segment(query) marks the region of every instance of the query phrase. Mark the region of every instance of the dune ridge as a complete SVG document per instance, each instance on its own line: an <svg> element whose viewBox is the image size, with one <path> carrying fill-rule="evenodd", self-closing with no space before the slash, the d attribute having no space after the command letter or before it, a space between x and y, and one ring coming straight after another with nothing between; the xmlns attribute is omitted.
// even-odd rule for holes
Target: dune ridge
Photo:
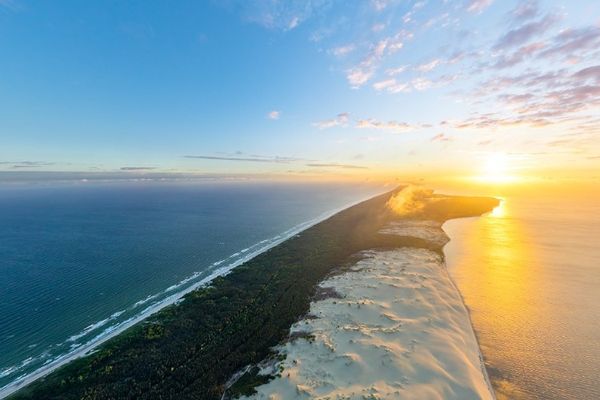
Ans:
<svg viewBox="0 0 600 400"><path fill-rule="evenodd" d="M277 373L277 377L269 382L256 388L257 393L249 398L260 399L433 399L494 399L477 341L460 294L448 274L442 257L432 250L405 247L391 250L370 250L363 252L363 258L349 268L324 280L320 286L330 297L317 299L311 303L309 315L292 326L289 341L278 348L281 362L262 366L262 374ZM449 241L438 221L405 220L390 223L380 230L381 234L418 237L441 245Z"/></svg>

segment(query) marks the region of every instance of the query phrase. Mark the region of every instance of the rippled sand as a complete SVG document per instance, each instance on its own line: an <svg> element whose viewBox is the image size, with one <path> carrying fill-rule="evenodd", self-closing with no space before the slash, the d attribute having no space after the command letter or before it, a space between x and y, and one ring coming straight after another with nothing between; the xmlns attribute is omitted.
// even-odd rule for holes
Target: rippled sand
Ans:
<svg viewBox="0 0 600 400"><path fill-rule="evenodd" d="M285 358L278 366L281 376L257 388L258 393L252 398L265 399L448 399L494 399L491 391L467 311L457 290L447 273L442 258L437 254L426 249L403 248L389 251L367 251L363 259L343 273L331 277L321 283L321 287L334 289L337 295L313 302L308 316L294 325L291 330L292 337L298 337L278 349ZM420 237L442 244L448 239L436 222L411 221L404 225L397 223L387 226L381 233Z"/></svg>

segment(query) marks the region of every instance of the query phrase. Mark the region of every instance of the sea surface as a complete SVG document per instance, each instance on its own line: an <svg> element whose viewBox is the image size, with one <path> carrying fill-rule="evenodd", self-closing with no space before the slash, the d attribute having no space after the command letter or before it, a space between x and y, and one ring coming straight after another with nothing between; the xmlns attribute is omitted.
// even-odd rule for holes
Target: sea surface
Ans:
<svg viewBox="0 0 600 400"><path fill-rule="evenodd" d="M470 310L472 320L492 382L500 399L571 399L575 400L600 399L600 197L586 193L576 196L548 194L541 190L536 194L504 196L500 207L484 217L453 220L445 223L443 227L452 240L445 248L448 268Z"/></svg>
<svg viewBox="0 0 600 400"><path fill-rule="evenodd" d="M79 183L9 185L0 186L0 388L13 384L37 370L45 368L98 341L127 324L178 298L183 293L291 236L334 211L386 190L372 185L258 183L254 182L81 182Z"/></svg>

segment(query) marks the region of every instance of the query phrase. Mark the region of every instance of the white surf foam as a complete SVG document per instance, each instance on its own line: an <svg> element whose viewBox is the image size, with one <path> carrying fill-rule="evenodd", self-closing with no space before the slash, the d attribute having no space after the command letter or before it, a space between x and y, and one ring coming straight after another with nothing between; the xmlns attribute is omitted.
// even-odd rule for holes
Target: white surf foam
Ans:
<svg viewBox="0 0 600 400"><path fill-rule="evenodd" d="M222 260L212 263L214 267L222 266L213 270L209 275L199 279L210 270L197 272L161 292L147 297L138 301L126 310L120 310L113 314L119 316L126 312L146 304L154 300L159 299L132 317L113 325L109 326L89 340L84 343L77 343L78 339L88 336L98 329L105 326L112 318L110 317L92 324L79 333L70 337L63 343L52 347L69 344L69 351L51 358L47 352L10 367L0 370L0 377L6 377L17 373L35 361L43 362L41 367L30 373L22 374L10 383L0 388L0 399L4 398L30 383L48 374L72 360L86 355L103 343L151 315L170 305L179 303L183 296L190 292L208 284L217 277L225 275L236 267L320 222L347 208L366 200L373 196L370 196L336 209L326 212L315 218L300 224L272 238L263 240L248 248L243 257L239 257L242 252L237 252ZM166 292L178 291L166 297L163 296Z"/></svg>

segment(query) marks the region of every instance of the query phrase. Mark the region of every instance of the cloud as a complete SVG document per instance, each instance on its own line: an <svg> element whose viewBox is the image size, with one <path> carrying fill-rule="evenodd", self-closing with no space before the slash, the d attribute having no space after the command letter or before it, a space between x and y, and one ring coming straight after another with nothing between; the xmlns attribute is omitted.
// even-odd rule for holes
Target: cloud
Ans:
<svg viewBox="0 0 600 400"><path fill-rule="evenodd" d="M138 166L135 166L131 167L121 167L120 170L123 171L142 171L153 170L157 168L155 167L146 167Z"/></svg>
<svg viewBox="0 0 600 400"><path fill-rule="evenodd" d="M402 21L406 24L413 22L413 17L416 12L426 4L426 1L418 1L416 2L415 2L411 9L407 13L406 12L402 18Z"/></svg>
<svg viewBox="0 0 600 400"><path fill-rule="evenodd" d="M545 50L537 55L541 58L559 57L565 59L578 57L580 52L584 54L590 54L590 52L597 51L600 44L600 27L596 26L589 26L584 28L572 29L568 29L563 31L554 37L550 46Z"/></svg>
<svg viewBox="0 0 600 400"><path fill-rule="evenodd" d="M430 138L430 141L435 142L447 142L452 140L452 138L443 133L440 133Z"/></svg>
<svg viewBox="0 0 600 400"><path fill-rule="evenodd" d="M274 111L270 111L267 115L268 118L272 120L277 120L280 118L281 112L276 110L272 110Z"/></svg>
<svg viewBox="0 0 600 400"><path fill-rule="evenodd" d="M596 82L600 82L600 65L596 65L596 66L589 67L581 70L574 74L573 77L577 79L584 80L592 80Z"/></svg>
<svg viewBox="0 0 600 400"><path fill-rule="evenodd" d="M385 9L390 3L392 1L388 0L371 0L371 3L373 7L376 11L381 11Z"/></svg>
<svg viewBox="0 0 600 400"><path fill-rule="evenodd" d="M524 1L517 5L511 12L511 17L516 21L524 21L536 17L539 13L539 6L537 0L531 0L529 1Z"/></svg>
<svg viewBox="0 0 600 400"><path fill-rule="evenodd" d="M381 141L382 138L379 136L366 136L358 138L360 141L373 142Z"/></svg>
<svg viewBox="0 0 600 400"><path fill-rule="evenodd" d="M372 24L371 30L374 32L379 32L383 31L386 27L386 24L382 23L377 23L373 25Z"/></svg>
<svg viewBox="0 0 600 400"><path fill-rule="evenodd" d="M287 157L281 157L277 156L273 157L267 156L250 156L246 157L228 156L221 156L199 155L185 155L184 158L193 159L215 160L222 161L250 162L267 163L287 163L301 161L303 160L299 158Z"/></svg>
<svg viewBox="0 0 600 400"><path fill-rule="evenodd" d="M495 50L501 50L517 46L525 43L534 37L541 35L544 33L557 22L557 18L554 14L549 14L540 20L526 23L508 32L500 38L494 47Z"/></svg>
<svg viewBox="0 0 600 400"><path fill-rule="evenodd" d="M309 167L322 168L333 168L352 169L368 169L368 167L357 165L349 164L327 163L310 163L305 165Z"/></svg>
<svg viewBox="0 0 600 400"><path fill-rule="evenodd" d="M337 57L342 57L347 55L355 50L355 46L352 44L348 44L348 45L336 47L330 50L331 54L332 54Z"/></svg>
<svg viewBox="0 0 600 400"><path fill-rule="evenodd" d="M407 132L415 130L415 127L409 124L404 122L390 121L381 121L371 118L367 119L362 119L356 122L356 128L361 129L367 129L389 131L395 133L400 133Z"/></svg>
<svg viewBox="0 0 600 400"><path fill-rule="evenodd" d="M428 204L434 201L433 196L434 191L417 185L409 185L404 188L395 194L387 201L386 206L399 215L402 216L416 215L422 212Z"/></svg>
<svg viewBox="0 0 600 400"><path fill-rule="evenodd" d="M404 72L408 67L409 66L403 65L405 66L401 66L394 68L390 68L385 71L388 76L395 76L400 74Z"/></svg>
<svg viewBox="0 0 600 400"><path fill-rule="evenodd" d="M396 93L404 91L410 91L410 86L404 83L399 83L393 78L381 81L380 81L373 84L373 88L378 91L385 90L392 93Z"/></svg>
<svg viewBox="0 0 600 400"><path fill-rule="evenodd" d="M430 80L422 78L417 78L413 80L412 79L411 83L414 88L419 91L423 91L428 89L432 87L434 83Z"/></svg>
<svg viewBox="0 0 600 400"><path fill-rule="evenodd" d="M232 0L227 2L223 2L223 7L234 10L240 13L242 18L248 21L259 25L265 28L286 31L293 30L324 8L328 6L328 1L324 0L289 0L284 2L268 0Z"/></svg>
<svg viewBox="0 0 600 400"><path fill-rule="evenodd" d="M0 161L0 166L5 165L13 169L30 168L35 168L54 165L56 164L52 162L36 161Z"/></svg>
<svg viewBox="0 0 600 400"><path fill-rule="evenodd" d="M471 0L467 8L467 11L471 13L480 13L482 12L492 4L494 0Z"/></svg>
<svg viewBox="0 0 600 400"><path fill-rule="evenodd" d="M372 85L375 90L380 91L386 91L390 93L410 93L412 90L423 91L433 88L437 88L445 86L457 80L461 76L457 74L454 75L444 75L439 77L434 80L419 77L406 82L400 82L393 78L383 80L376 82Z"/></svg>
<svg viewBox="0 0 600 400"><path fill-rule="evenodd" d="M300 21L300 17L299 16L296 16L292 17L288 25L288 30L291 30L295 28L299 25Z"/></svg>
<svg viewBox="0 0 600 400"><path fill-rule="evenodd" d="M347 71L347 79L350 84L352 88L358 88L360 87L370 80L373 75L375 71L371 68L354 68Z"/></svg>
<svg viewBox="0 0 600 400"><path fill-rule="evenodd" d="M415 68L417 71L425 73L425 72L429 72L433 70L437 67L443 62L439 59L435 59L431 61L430 62L419 65Z"/></svg>
<svg viewBox="0 0 600 400"><path fill-rule="evenodd" d="M337 126L347 126L349 119L349 113L344 112L339 114L333 119L324 120L313 123L313 127L314 126L320 129L326 129L331 128Z"/></svg>
<svg viewBox="0 0 600 400"><path fill-rule="evenodd" d="M395 53L404 47L404 41L413 37L412 33L402 30L394 35L381 39L376 42L371 44L369 52L358 65L346 70L346 77L352 88L359 88L369 81L374 75L384 58Z"/></svg>

